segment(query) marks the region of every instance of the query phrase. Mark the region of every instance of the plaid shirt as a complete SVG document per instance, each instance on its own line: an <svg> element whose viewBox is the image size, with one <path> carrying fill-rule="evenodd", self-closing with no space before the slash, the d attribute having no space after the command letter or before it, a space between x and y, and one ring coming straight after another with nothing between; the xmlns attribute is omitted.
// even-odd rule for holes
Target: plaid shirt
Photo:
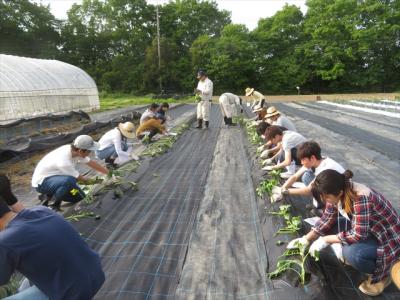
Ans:
<svg viewBox="0 0 400 300"><path fill-rule="evenodd" d="M380 194L373 190L368 196L360 196L353 204L353 212L351 216L351 221L352 225L350 230L339 232L338 236L342 243L348 244L352 244L367 238L371 233L378 241L376 268L372 277L372 283L375 283L389 276L390 268L395 261L400 258L400 217L389 201L388 201ZM337 221L338 211L337 207L327 202L325 210L321 218L312 229L320 235L326 235L328 232Z"/></svg>

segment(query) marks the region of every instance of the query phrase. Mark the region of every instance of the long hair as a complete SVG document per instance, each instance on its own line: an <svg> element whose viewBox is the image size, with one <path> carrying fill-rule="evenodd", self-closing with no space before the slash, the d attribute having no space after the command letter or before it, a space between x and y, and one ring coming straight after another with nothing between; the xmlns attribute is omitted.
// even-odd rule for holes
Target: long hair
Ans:
<svg viewBox="0 0 400 300"><path fill-rule="evenodd" d="M350 179L354 176L351 170L347 170L342 174L341 174L335 170L328 169L321 172L316 178L312 186L312 191L318 195L327 194L331 194L337 197L343 190L343 196L340 200L344 209L346 213L351 214L353 213L353 202L358 198L357 194L354 190L353 185Z"/></svg>

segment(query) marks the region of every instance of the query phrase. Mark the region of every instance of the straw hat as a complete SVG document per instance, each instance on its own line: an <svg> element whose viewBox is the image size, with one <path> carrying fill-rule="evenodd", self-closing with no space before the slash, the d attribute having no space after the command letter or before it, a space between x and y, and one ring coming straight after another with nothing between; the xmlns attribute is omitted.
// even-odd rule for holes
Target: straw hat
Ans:
<svg viewBox="0 0 400 300"><path fill-rule="evenodd" d="M254 113L257 112L261 111L263 108L261 105L256 105L255 107L254 105L253 111Z"/></svg>
<svg viewBox="0 0 400 300"><path fill-rule="evenodd" d="M245 89L245 92L246 96L249 96L253 93L254 89L255 88L251 88L249 87Z"/></svg>
<svg viewBox="0 0 400 300"><path fill-rule="evenodd" d="M276 109L274 106L272 106L267 109L267 113L265 117L263 118L269 118L276 115L280 114L281 113L277 110Z"/></svg>
<svg viewBox="0 0 400 300"><path fill-rule="evenodd" d="M127 138L134 138L135 136L134 126L133 123L129 122L124 122L126 123L119 123L118 127L122 134L123 135Z"/></svg>

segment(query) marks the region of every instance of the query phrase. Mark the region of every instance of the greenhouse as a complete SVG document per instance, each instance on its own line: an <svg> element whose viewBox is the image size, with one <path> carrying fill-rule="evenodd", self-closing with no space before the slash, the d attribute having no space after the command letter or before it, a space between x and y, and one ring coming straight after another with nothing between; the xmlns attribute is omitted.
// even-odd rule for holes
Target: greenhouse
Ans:
<svg viewBox="0 0 400 300"><path fill-rule="evenodd" d="M93 79L85 72L81 69L72 65L56 60L47 60L22 57L0 54L0 122L7 122L19 119L50 114L63 113L75 110L91 111L99 108L99 100L97 87Z"/></svg>

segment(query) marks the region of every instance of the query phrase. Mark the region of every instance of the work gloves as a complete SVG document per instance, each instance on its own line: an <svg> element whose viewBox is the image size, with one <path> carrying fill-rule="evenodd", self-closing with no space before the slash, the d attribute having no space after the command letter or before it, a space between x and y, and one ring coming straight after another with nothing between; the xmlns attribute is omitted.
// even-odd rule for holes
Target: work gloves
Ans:
<svg viewBox="0 0 400 300"><path fill-rule="evenodd" d="M267 171L272 171L273 169L273 167L271 166L266 166L262 168L262 170Z"/></svg>
<svg viewBox="0 0 400 300"><path fill-rule="evenodd" d="M305 236L302 237L294 239L288 243L287 248L288 249L295 249L299 248L298 244L299 244L304 247L308 247L310 243L305 237Z"/></svg>
<svg viewBox="0 0 400 300"><path fill-rule="evenodd" d="M264 149L264 145L260 146L257 148L257 151L262 152Z"/></svg>
<svg viewBox="0 0 400 300"><path fill-rule="evenodd" d="M272 189L271 202L271 203L280 201L282 200L284 195L288 195L288 193L289 193L287 188L284 188L276 186Z"/></svg>
<svg viewBox="0 0 400 300"><path fill-rule="evenodd" d="M268 150L265 150L261 153L260 158L265 159L263 158L268 158L269 154L271 153L270 149L266 149Z"/></svg>
<svg viewBox="0 0 400 300"><path fill-rule="evenodd" d="M319 237L318 239L313 242L309 250L310 254L312 257L316 257L316 252L320 252L322 249L326 248L330 244L325 241L323 237Z"/></svg>
<svg viewBox="0 0 400 300"><path fill-rule="evenodd" d="M262 164L263 166L268 165L274 164L273 160L270 158L267 159L262 162Z"/></svg>

